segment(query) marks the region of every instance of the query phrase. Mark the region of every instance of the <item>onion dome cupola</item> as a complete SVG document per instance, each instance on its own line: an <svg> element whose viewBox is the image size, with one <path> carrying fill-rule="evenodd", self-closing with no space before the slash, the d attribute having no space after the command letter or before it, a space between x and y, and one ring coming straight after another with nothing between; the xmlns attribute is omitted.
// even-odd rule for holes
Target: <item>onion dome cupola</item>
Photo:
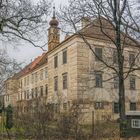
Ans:
<svg viewBox="0 0 140 140"><path fill-rule="evenodd" d="M49 51L56 47L60 42L60 28L58 27L59 23L57 19L56 20L55 11L55 7L53 7L53 16L50 22L49 23L50 26L48 30L48 49Z"/></svg>
<svg viewBox="0 0 140 140"><path fill-rule="evenodd" d="M53 15L52 19L49 23L51 27L57 27L59 24L58 20L56 19L55 12L55 7L53 7Z"/></svg>

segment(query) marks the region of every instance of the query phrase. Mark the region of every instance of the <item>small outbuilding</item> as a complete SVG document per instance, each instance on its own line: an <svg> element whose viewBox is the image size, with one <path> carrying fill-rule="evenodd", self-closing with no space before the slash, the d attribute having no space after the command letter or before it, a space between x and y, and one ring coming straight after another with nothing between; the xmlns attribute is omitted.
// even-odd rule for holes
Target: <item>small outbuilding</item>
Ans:
<svg viewBox="0 0 140 140"><path fill-rule="evenodd" d="M127 123L127 136L130 137L134 137L139 135L140 137L140 111L130 111L126 113Z"/></svg>

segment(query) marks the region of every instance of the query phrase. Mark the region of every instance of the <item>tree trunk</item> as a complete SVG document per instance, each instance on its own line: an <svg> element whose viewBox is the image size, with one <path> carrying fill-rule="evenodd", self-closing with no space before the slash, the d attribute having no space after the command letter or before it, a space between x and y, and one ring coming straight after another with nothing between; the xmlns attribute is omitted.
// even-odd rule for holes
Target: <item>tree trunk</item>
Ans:
<svg viewBox="0 0 140 140"><path fill-rule="evenodd" d="M125 92L124 77L124 63L123 48L121 46L121 38L120 33L121 35L120 26L121 20L119 19L117 20L116 21L116 44L118 55L118 69L119 85L119 108L120 124L120 137L124 137L125 135L125 124L126 120L125 115Z"/></svg>
<svg viewBox="0 0 140 140"><path fill-rule="evenodd" d="M125 113L125 92L124 77L124 63L123 48L121 45L121 32L120 28L121 22L121 16L119 14L119 10L118 12L120 4L121 3L119 3L115 0L114 1L114 21L116 25L115 32L116 32L116 36L115 41L116 39L116 45L118 57L118 69L119 85L119 108L120 124L120 137L124 137L125 135L125 129L126 125L125 124L126 120Z"/></svg>

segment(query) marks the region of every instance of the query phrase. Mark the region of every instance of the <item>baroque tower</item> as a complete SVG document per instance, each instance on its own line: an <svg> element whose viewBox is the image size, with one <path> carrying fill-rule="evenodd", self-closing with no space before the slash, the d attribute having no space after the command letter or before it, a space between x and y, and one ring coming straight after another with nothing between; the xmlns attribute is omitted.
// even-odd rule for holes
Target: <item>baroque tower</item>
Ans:
<svg viewBox="0 0 140 140"><path fill-rule="evenodd" d="M60 28L58 27L59 23L56 18L55 13L55 7L53 7L53 16L49 24L50 26L50 28L48 30L48 51L49 51L56 47L60 42Z"/></svg>

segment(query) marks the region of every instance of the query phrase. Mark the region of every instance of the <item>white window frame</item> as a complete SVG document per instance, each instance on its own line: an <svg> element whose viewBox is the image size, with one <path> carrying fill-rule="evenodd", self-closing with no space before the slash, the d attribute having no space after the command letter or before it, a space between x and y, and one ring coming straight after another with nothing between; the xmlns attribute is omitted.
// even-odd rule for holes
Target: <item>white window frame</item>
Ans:
<svg viewBox="0 0 140 140"><path fill-rule="evenodd" d="M139 128L140 130L140 119L132 119L131 122L131 127L134 128ZM137 127L137 125L138 125L138 126Z"/></svg>

